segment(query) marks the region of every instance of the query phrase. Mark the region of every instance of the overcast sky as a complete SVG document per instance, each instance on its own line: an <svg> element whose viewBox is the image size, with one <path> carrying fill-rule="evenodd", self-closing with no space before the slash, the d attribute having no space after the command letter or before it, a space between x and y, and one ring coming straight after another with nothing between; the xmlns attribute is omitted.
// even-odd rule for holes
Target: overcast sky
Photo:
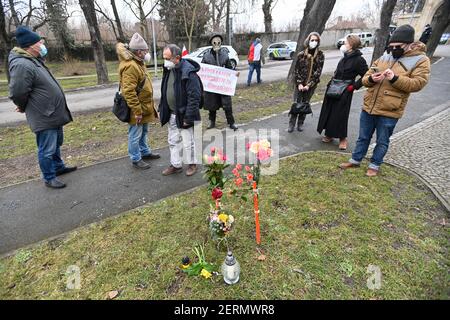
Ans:
<svg viewBox="0 0 450 320"><path fill-rule="evenodd" d="M298 25L303 14L303 10L307 0L278 0L278 1L273 11L273 25L274 31L279 31L287 26L291 24ZM234 16L234 26L236 31L246 26L246 30L252 30L256 32L264 31L264 19L261 7L262 0L257 0L257 5L255 5L251 11L249 8L239 8L240 12L246 11ZM374 0L337 0L333 11L332 16L346 16L348 17L360 11L364 4ZM127 20L133 21L137 20L129 10L124 5L121 9L121 1L117 1L119 8L119 12L126 17ZM106 7L110 8L110 0L100 0Z"/></svg>

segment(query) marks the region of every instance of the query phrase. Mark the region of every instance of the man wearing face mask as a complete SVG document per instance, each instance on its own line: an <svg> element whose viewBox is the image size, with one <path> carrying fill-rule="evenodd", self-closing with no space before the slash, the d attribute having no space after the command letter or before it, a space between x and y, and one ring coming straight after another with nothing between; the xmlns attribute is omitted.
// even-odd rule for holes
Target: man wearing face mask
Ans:
<svg viewBox="0 0 450 320"><path fill-rule="evenodd" d="M423 89L428 82L430 73L430 61L426 54L426 46L421 42L414 42L415 29L409 25L403 25L396 29L391 37L387 52L382 57L375 61L370 69L363 78L363 85L369 88L364 98L364 105L361 113L359 137L355 149L349 162L339 165L343 169L359 167L361 162L366 155L374 132L376 131L377 135L376 145L366 175L372 177L377 175L389 146L389 140L399 119L403 116L410 93L417 92Z"/></svg>
<svg viewBox="0 0 450 320"><path fill-rule="evenodd" d="M202 91L202 83L197 73L200 69L200 65L195 61L188 59L181 59L182 53L180 48L174 44L170 44L163 50L164 65L163 76L161 86L161 96L159 108L161 125L169 124L168 133L168 139L170 154L170 166L161 173L166 176L182 172L183 161L188 165L186 176L193 176L197 171L197 158L195 153L194 130L194 123L201 121L200 110L203 104Z"/></svg>
<svg viewBox="0 0 450 320"><path fill-rule="evenodd" d="M235 122L232 110L232 100L231 96L222 95L217 93L205 92L205 109L209 111L209 118L210 122L208 128L209 129L215 128L217 110L223 108L226 116L227 122L230 128L236 131L238 129ZM202 63L213 65L229 69L233 69L227 50L222 47L223 39L221 35L216 34L211 37L210 41L212 48L203 56Z"/></svg>
<svg viewBox="0 0 450 320"><path fill-rule="evenodd" d="M150 160L159 159L160 155L153 152L148 143L148 135L149 123L155 122L158 117L154 104L152 83L147 75L146 64L149 64L151 59L148 46L144 39L137 32L131 37L128 50L123 43L118 43L116 49L120 62L119 66L120 88L122 95L125 99L131 111L130 119L128 129L128 153L133 166L137 169L145 170L150 168L150 165L143 160Z"/></svg>
<svg viewBox="0 0 450 320"><path fill-rule="evenodd" d="M63 90L45 65L44 60L47 50L42 39L38 34L23 26L16 28L15 36L18 46L12 49L9 56L9 70L10 74L9 97L16 106L16 112L25 113L30 129L35 133L38 150L38 158L45 185L50 188L60 189L67 186L55 177L77 170L77 167L67 167L61 157L60 148L63 143L63 126L73 120L67 105Z"/></svg>

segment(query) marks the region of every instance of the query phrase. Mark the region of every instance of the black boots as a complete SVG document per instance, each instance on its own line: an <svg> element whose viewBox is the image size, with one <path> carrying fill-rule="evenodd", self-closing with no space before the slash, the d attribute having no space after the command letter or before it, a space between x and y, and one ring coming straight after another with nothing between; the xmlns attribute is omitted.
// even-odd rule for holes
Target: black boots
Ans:
<svg viewBox="0 0 450 320"><path fill-rule="evenodd" d="M296 124L297 122L297 131L302 132L303 130L303 125L305 117L305 115L292 115L291 113L289 121L288 132L291 133L293 132ZM298 121L297 119L298 117Z"/></svg>
<svg viewBox="0 0 450 320"><path fill-rule="evenodd" d="M235 124L235 122L233 114L231 109L224 109L227 122L230 128L231 129L235 131L239 129L238 128ZM215 128L216 124L216 111L210 111L209 114L209 124L207 128L207 129L211 129Z"/></svg>
<svg viewBox="0 0 450 320"><path fill-rule="evenodd" d="M295 124L297 119L297 115L295 115L291 114L290 117L289 121L288 132L291 133L294 131Z"/></svg>

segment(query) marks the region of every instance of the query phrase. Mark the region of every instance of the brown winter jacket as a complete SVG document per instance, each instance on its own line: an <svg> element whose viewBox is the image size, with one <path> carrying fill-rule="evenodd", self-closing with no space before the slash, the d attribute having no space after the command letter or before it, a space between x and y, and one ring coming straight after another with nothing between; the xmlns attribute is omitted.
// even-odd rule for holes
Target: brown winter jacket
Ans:
<svg viewBox="0 0 450 320"><path fill-rule="evenodd" d="M395 73L395 77L390 81L386 79L379 83L374 83L371 77L375 72L370 68L363 78L363 85L369 88L364 97L364 105L363 110L372 115L377 115L395 118L401 118L404 112L410 93L419 91L424 88L428 82L430 73L430 60L425 54L426 47L422 42L417 42L412 44L411 50L407 52L399 60L395 61L391 54L385 54L373 63L373 67L379 68L379 72L382 72L389 68Z"/></svg>
<svg viewBox="0 0 450 320"><path fill-rule="evenodd" d="M319 48L316 49L313 55L310 54L308 48L298 54L297 60L294 72L295 80L297 85L301 84L313 88L319 84L321 76L325 58L323 52L319 50ZM312 68L310 67L312 62Z"/></svg>
<svg viewBox="0 0 450 320"><path fill-rule="evenodd" d="M158 117L153 98L153 89L151 81L148 77L144 64L135 57L132 52L128 50L123 43L118 43L116 46L116 51L118 55L120 63L119 66L119 74L121 86L121 92L131 110L131 115L129 124L134 125L136 124L135 115L143 115L142 123L154 122ZM142 90L139 95L137 95L136 88L140 85L145 78L145 83Z"/></svg>

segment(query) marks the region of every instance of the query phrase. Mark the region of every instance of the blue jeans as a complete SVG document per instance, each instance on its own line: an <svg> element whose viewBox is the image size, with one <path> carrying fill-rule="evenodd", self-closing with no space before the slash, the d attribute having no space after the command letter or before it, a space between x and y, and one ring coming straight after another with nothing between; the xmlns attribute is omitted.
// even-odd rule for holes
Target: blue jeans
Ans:
<svg viewBox="0 0 450 320"><path fill-rule="evenodd" d="M130 158L132 162L137 162L141 160L142 156L146 156L151 154L151 149L148 145L147 139L148 135L148 124L142 124L138 125L129 125L128 134L128 151Z"/></svg>
<svg viewBox="0 0 450 320"><path fill-rule="evenodd" d="M370 163L369 168L376 170L378 171L388 150L390 139L397 123L399 119L367 114L367 111L362 111L360 117L360 126L359 137L357 141L355 149L352 155L351 163L359 165L367 153L375 129L377 134L376 144Z"/></svg>
<svg viewBox="0 0 450 320"><path fill-rule="evenodd" d="M55 129L49 129L41 131L36 133L36 140L38 148L38 158L41 171L43 175L44 180L48 182L56 178L56 172L64 169L65 167L63 160L61 158L60 148L63 143L63 129L64 128L60 127Z"/></svg>
<svg viewBox="0 0 450 320"><path fill-rule="evenodd" d="M250 85L251 83L254 71L256 70L257 76L257 82L260 83L261 83L261 63L259 60L258 62L254 62L249 64L249 70L247 84Z"/></svg>

